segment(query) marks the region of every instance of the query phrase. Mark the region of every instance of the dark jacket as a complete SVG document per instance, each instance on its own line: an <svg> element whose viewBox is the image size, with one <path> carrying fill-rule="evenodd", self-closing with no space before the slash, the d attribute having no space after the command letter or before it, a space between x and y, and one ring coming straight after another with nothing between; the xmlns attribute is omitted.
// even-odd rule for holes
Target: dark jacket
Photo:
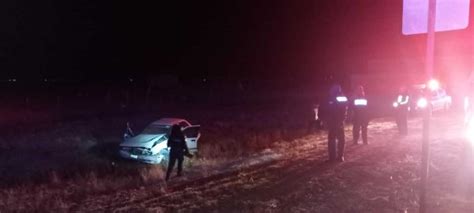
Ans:
<svg viewBox="0 0 474 213"><path fill-rule="evenodd" d="M364 95L356 95L351 98L349 106L349 113L352 120L352 121L357 120L355 121L367 122L369 119L368 100Z"/></svg>
<svg viewBox="0 0 474 213"><path fill-rule="evenodd" d="M181 130L180 130L173 133L173 131L170 135L170 137L168 140L167 146L170 147L170 152L172 153L179 154L183 154L187 152L187 147L186 143L185 138Z"/></svg>
<svg viewBox="0 0 474 213"><path fill-rule="evenodd" d="M341 126L343 125L346 118L347 112L347 101L342 101L344 102L338 101L330 101L330 105L329 103L330 108L329 112L330 118L328 124L330 126L332 126L331 123L334 123L335 126ZM345 96L340 96L343 97Z"/></svg>

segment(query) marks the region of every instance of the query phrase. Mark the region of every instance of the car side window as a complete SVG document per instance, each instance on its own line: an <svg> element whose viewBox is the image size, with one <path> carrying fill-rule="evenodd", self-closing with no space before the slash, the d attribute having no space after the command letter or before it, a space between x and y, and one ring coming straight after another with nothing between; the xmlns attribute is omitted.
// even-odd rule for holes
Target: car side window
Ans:
<svg viewBox="0 0 474 213"><path fill-rule="evenodd" d="M191 127L185 130L184 133L187 136L185 137L192 138L197 138L199 136L200 132L200 127L198 126L195 126Z"/></svg>

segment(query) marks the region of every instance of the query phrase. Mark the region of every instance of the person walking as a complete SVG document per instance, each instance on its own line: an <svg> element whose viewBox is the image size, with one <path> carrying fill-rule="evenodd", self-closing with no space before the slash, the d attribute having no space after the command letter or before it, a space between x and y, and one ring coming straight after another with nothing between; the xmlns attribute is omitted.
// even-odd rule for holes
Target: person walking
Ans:
<svg viewBox="0 0 474 213"><path fill-rule="evenodd" d="M319 113L321 118L326 125L328 132L328 149L329 157L328 162L333 162L337 161L342 162L344 161L345 138L344 131L344 120L346 119L347 109L347 105L348 101L347 97L343 95L341 86L335 83L330 90L328 99L324 102L322 108Z"/></svg>
<svg viewBox="0 0 474 213"><path fill-rule="evenodd" d="M353 126L352 130L353 138L353 144L357 145L360 135L362 135L363 144L368 144L368 138L367 134L369 121L368 111L367 106L368 106L368 102L366 98L364 88L363 86L359 86L354 93L353 97L351 98L351 102L349 106L349 112L352 122Z"/></svg>
<svg viewBox="0 0 474 213"><path fill-rule="evenodd" d="M171 132L168 141L167 145L170 149L169 157L169 161L166 176L166 181L168 181L171 174L174 166L177 160L178 165L177 172L177 176L181 176L182 174L182 170L184 158L185 155L189 157L193 157L192 156L189 152L188 148L186 144L185 137L179 125L173 125L171 129Z"/></svg>

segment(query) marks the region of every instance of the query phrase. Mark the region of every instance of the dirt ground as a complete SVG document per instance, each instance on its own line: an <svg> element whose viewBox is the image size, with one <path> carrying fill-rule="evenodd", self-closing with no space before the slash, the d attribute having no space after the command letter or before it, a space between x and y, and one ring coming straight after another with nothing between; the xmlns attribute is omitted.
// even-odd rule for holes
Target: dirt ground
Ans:
<svg viewBox="0 0 474 213"><path fill-rule="evenodd" d="M346 161L342 163L324 163L327 157L326 138L323 131L295 141L281 144L276 150L281 154L279 158L236 171L207 177L203 179L173 179L165 189L157 185L150 185L133 190L120 191L109 194L90 197L73 206L72 211L104 211L133 212L137 211L168 212L182 211L187 212L417 212L419 207L418 199L419 195L421 154L421 120L416 118L409 121L409 135L404 137L398 136L395 124L390 120L378 120L371 123L369 137L370 145L352 145L348 128L346 134L347 143ZM466 146L462 138L462 118L454 113L433 115L431 130L431 162L428 186L428 212L474 212L474 168L471 148Z"/></svg>

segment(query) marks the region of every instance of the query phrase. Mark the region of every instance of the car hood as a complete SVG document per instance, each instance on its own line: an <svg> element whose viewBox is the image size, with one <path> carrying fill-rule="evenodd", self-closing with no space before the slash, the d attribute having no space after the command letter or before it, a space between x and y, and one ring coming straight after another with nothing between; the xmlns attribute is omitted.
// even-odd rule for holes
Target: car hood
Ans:
<svg viewBox="0 0 474 213"><path fill-rule="evenodd" d="M120 145L120 146L131 147L137 147L148 148L152 148L155 143L165 137L165 134L157 134L159 135L153 134L141 134L134 137L124 140Z"/></svg>

